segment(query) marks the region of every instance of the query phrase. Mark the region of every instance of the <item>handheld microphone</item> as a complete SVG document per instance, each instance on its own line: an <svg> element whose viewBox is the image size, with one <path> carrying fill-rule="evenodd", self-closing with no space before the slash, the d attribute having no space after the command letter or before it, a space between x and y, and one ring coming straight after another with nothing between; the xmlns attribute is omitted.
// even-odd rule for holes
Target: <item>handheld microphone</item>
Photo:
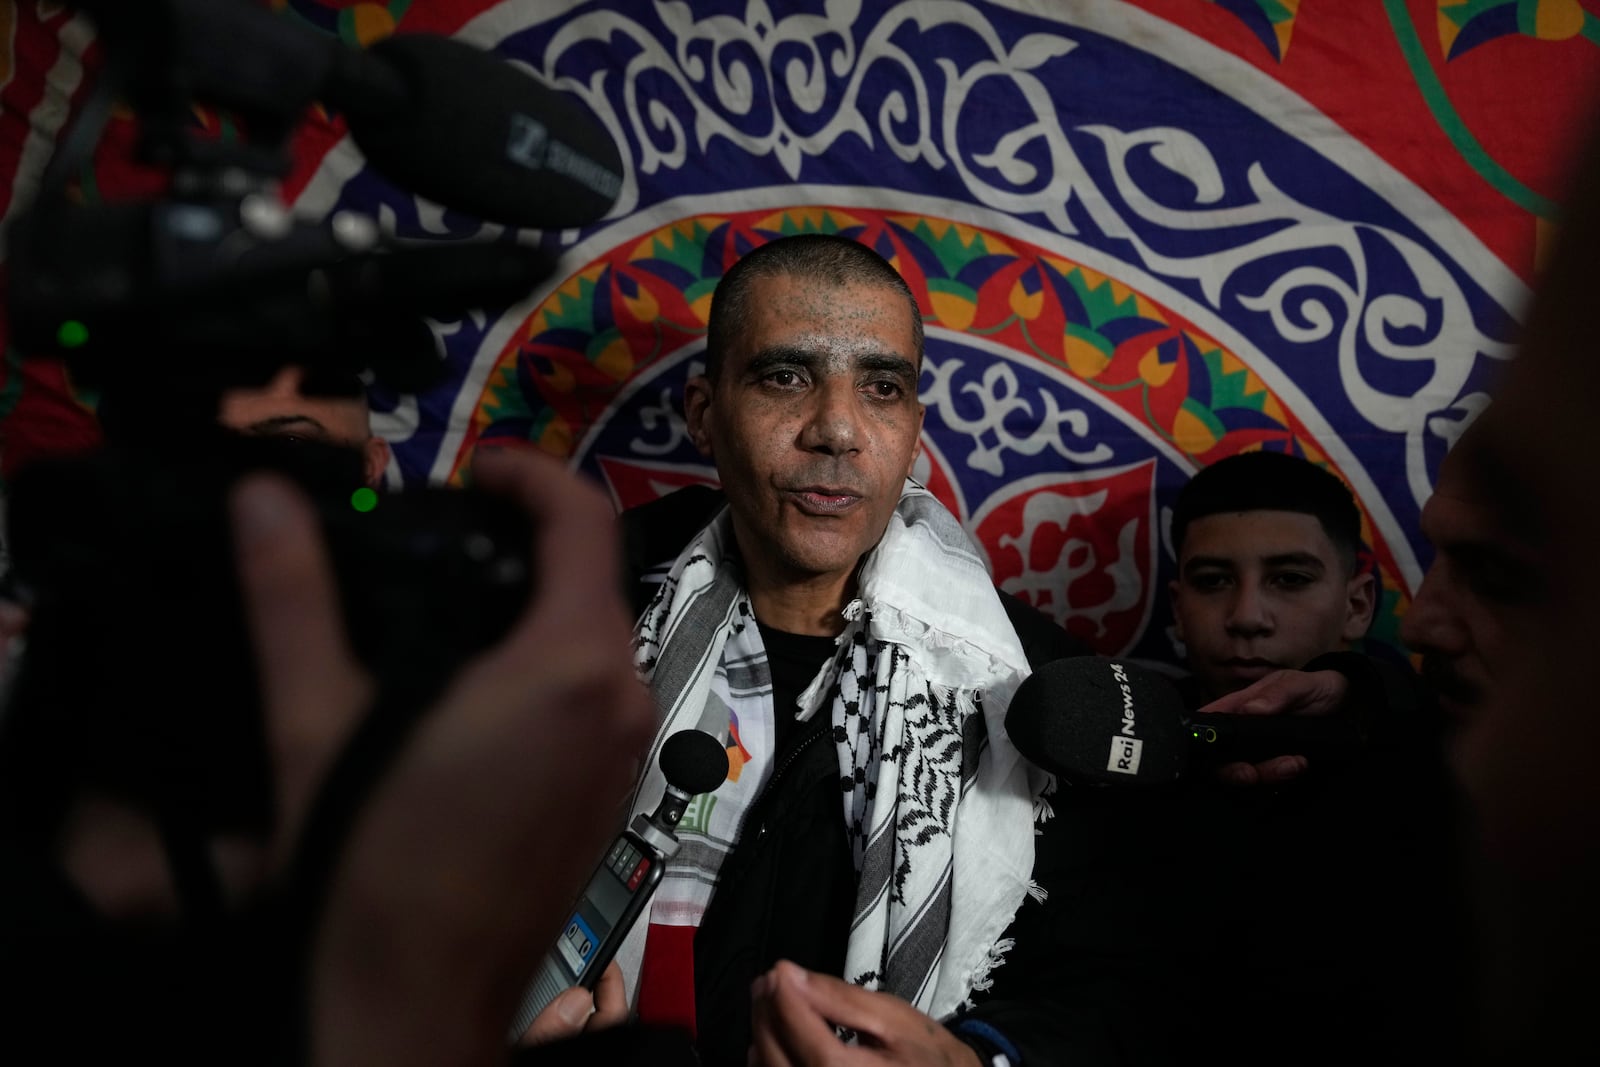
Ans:
<svg viewBox="0 0 1600 1067"><path fill-rule="evenodd" d="M1034 763L1069 782L1082 785L1153 787L1174 783L1193 767L1212 767L1235 761L1255 762L1281 755L1303 755L1319 766L1347 759L1362 750L1365 733L1351 715L1189 715L1176 687L1158 672L1126 663L1092 656L1052 661L1033 673L1018 689L1006 715L1006 730L1019 751Z"/></svg>
<svg viewBox="0 0 1600 1067"><path fill-rule="evenodd" d="M1097 657L1076 657L1049 662L1032 674L1019 686L1006 714L1006 731L1019 751L1032 762L1076 785L1158 786L1174 782L1186 769L1189 757L1182 700L1176 688L1156 672Z"/></svg>
<svg viewBox="0 0 1600 1067"><path fill-rule="evenodd" d="M440 203L507 224L545 229L570 227L600 219L611 208L622 188L622 158L609 133L569 96L545 86L511 64L455 39L422 35L397 35L375 43L364 53L348 51L335 64L325 91L326 101L346 113L353 140L376 168L403 186Z"/></svg>
<svg viewBox="0 0 1600 1067"><path fill-rule="evenodd" d="M674 831L694 796L715 790L726 779L728 768L726 749L718 738L703 731L690 729L674 734L663 743L657 762L668 784L664 796L650 816L637 815L627 830L618 835L586 887L555 946L544 958L514 1019L509 1036L514 1042L554 998L576 983L592 990L648 903L663 874L665 862L680 846Z"/></svg>

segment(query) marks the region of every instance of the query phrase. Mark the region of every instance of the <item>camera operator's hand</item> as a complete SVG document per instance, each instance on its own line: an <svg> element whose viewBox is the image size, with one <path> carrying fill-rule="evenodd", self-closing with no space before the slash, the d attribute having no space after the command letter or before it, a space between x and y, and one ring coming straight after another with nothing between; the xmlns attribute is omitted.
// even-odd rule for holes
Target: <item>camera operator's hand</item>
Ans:
<svg viewBox="0 0 1600 1067"><path fill-rule="evenodd" d="M309 1054L314 1063L494 1063L504 1056L504 1030L542 950L549 944L615 824L652 726L648 699L633 678L628 659L629 625L617 591L611 511L604 499L545 457L508 453L481 456L474 470L479 486L519 499L535 521L533 600L505 639L465 667L423 718L361 809L333 872L311 951ZM280 799L280 828L272 849L279 868L292 852L317 787L371 699L374 685L357 663L344 636L331 569L309 504L283 481L258 476L241 485L233 501L242 582L258 657Z"/></svg>

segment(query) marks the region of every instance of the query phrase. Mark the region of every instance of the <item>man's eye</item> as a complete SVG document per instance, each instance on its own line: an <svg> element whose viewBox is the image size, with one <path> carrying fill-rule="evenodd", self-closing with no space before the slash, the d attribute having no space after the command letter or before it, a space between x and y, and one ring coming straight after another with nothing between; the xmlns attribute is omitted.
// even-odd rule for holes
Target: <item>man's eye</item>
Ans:
<svg viewBox="0 0 1600 1067"><path fill-rule="evenodd" d="M1538 577L1520 568L1480 559L1472 566L1464 567L1466 583L1473 593L1482 600L1490 603L1509 606L1537 601L1543 592Z"/></svg>
<svg viewBox="0 0 1600 1067"><path fill-rule="evenodd" d="M888 400L898 399L905 393L899 382L891 380L877 380L868 383L867 390L869 394L879 399Z"/></svg>
<svg viewBox="0 0 1600 1067"><path fill-rule="evenodd" d="M1315 576L1301 572L1280 572L1272 576L1272 583L1281 588L1292 590L1299 590L1310 586L1316 582Z"/></svg>
<svg viewBox="0 0 1600 1067"><path fill-rule="evenodd" d="M1471 548L1453 550L1448 553L1452 565L1474 596L1487 603L1510 607L1539 602L1546 594L1546 588L1537 568L1514 555L1499 550Z"/></svg>
<svg viewBox="0 0 1600 1067"><path fill-rule="evenodd" d="M1222 590L1230 584L1229 576L1220 572L1204 572L1189 575L1186 580L1190 587L1200 592L1213 592Z"/></svg>
<svg viewBox="0 0 1600 1067"><path fill-rule="evenodd" d="M768 374L765 381L774 385L785 388L790 388L802 384L803 380L799 372L793 369L779 369Z"/></svg>
<svg viewBox="0 0 1600 1067"><path fill-rule="evenodd" d="M299 433L276 430L261 430L254 432L254 436L294 445L302 444L311 439Z"/></svg>

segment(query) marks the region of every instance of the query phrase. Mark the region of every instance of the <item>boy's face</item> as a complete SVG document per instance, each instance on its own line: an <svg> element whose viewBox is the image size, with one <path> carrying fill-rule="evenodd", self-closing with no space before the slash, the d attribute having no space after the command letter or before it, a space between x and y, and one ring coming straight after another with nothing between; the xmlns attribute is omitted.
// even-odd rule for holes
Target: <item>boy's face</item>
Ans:
<svg viewBox="0 0 1600 1067"><path fill-rule="evenodd" d="M1178 635L1187 645L1189 665L1211 699L1242 688L1276 669L1298 669L1317 656L1340 649L1364 634L1371 620L1375 603L1372 577L1368 573L1354 576L1316 517L1298 512L1264 510L1210 515L1190 522L1179 557L1179 577L1169 584Z"/></svg>

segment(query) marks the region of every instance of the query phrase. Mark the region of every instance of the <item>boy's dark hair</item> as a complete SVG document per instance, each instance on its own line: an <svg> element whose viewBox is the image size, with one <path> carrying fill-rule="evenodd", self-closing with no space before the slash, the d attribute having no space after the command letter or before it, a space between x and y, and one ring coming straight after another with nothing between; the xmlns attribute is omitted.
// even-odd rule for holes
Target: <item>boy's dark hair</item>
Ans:
<svg viewBox="0 0 1600 1067"><path fill-rule="evenodd" d="M1338 552L1349 573L1354 573L1361 544L1360 515L1352 493L1336 475L1307 459L1279 452L1255 451L1231 455L1202 469L1180 490L1173 511L1171 534L1174 551L1180 556L1188 526L1192 521L1215 514L1269 510L1308 514L1316 518Z"/></svg>
<svg viewBox="0 0 1600 1067"><path fill-rule="evenodd" d="M777 238L748 252L726 272L714 291L708 325L706 348L706 376L715 383L728 345L742 332L749 318L751 285L756 279L784 275L829 285L859 284L892 289L904 297L912 313L916 359L920 366L924 338L922 317L915 298L904 279L885 258L864 244L835 234L808 233Z"/></svg>

